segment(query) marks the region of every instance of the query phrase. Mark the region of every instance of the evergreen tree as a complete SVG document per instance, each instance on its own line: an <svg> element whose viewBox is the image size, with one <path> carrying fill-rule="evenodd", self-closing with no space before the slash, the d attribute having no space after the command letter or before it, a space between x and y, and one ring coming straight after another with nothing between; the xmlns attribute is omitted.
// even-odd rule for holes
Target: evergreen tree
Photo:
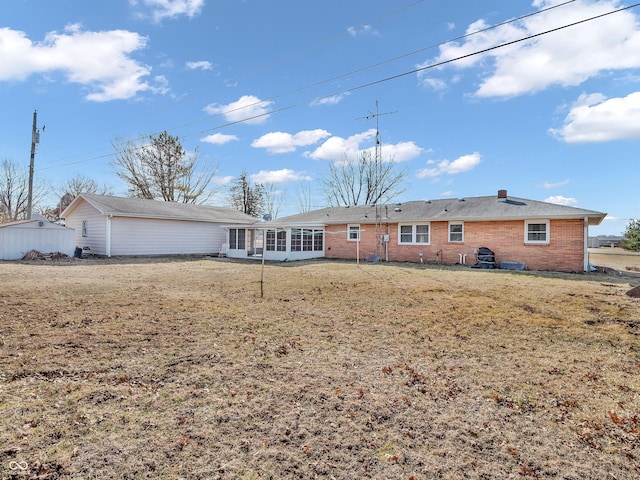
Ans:
<svg viewBox="0 0 640 480"><path fill-rule="evenodd" d="M636 219L631 219L627 226L624 234L624 238L621 243L622 248L626 250L635 251L640 251L640 220Z"/></svg>
<svg viewBox="0 0 640 480"><path fill-rule="evenodd" d="M256 217L261 217L265 211L265 189L263 185L258 183L252 184L245 169L243 171L229 191L229 200L232 207L249 215Z"/></svg>

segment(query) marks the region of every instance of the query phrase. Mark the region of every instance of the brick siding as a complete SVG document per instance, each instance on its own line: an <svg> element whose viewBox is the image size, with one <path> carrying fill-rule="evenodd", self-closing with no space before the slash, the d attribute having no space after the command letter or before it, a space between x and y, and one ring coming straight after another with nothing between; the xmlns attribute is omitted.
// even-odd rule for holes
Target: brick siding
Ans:
<svg viewBox="0 0 640 480"><path fill-rule="evenodd" d="M448 241L448 222L430 222L430 245L398 245L398 224L383 224L381 233L389 231L388 255L391 262L420 262L420 252L425 263L437 261L447 264L459 263L461 254L466 256L466 263L470 265L475 263L475 251L481 247L489 248L496 254L496 261L525 262L527 269L572 272L582 272L584 268L584 221L580 219L550 220L549 237L549 244L539 245L525 244L524 221L464 222L464 241L460 243ZM325 228L325 254L326 258L355 259L358 247L357 242L347 240L347 225L332 225ZM376 251L376 224L361 224L361 239L359 247L360 260L364 260L367 255L373 255ZM385 259L385 245L379 245L378 254Z"/></svg>

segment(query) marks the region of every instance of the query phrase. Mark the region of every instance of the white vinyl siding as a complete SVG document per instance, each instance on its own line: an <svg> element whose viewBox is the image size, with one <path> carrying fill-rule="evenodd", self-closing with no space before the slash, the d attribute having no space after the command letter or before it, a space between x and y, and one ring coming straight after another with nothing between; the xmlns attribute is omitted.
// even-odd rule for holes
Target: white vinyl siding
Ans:
<svg viewBox="0 0 640 480"><path fill-rule="evenodd" d="M207 254L218 252L220 245L226 241L226 232L218 225L206 222L113 217L111 227L111 255L156 255L179 254Z"/></svg>
<svg viewBox="0 0 640 480"><path fill-rule="evenodd" d="M29 251L34 250L43 253L49 253L60 252L72 257L74 250L74 230L44 221L32 220L34 221L11 225L5 225L0 228L0 260L15 260L22 259Z"/></svg>
<svg viewBox="0 0 640 480"><path fill-rule="evenodd" d="M93 254L106 255L106 239L107 223L108 219L92 206L86 202L82 201L65 220L67 227L74 229L74 245L81 248L88 247ZM83 224L86 224L86 230L87 236L83 236Z"/></svg>

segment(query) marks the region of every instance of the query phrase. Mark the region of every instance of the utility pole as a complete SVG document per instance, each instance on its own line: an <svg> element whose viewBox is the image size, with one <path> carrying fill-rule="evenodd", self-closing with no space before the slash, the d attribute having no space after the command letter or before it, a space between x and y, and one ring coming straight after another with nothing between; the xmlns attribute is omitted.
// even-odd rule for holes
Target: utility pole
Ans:
<svg viewBox="0 0 640 480"><path fill-rule="evenodd" d="M33 117L32 132L31 153L30 157L29 180L28 202L27 213L27 219L31 220L32 216L33 187L34 167L34 162L35 156L36 146L39 142L39 132L37 129L37 110L34 110Z"/></svg>

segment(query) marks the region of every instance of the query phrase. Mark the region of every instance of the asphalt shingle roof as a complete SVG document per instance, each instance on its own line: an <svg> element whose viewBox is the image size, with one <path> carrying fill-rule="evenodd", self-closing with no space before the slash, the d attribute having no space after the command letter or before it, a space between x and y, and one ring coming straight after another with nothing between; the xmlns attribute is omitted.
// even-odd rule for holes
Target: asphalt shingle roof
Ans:
<svg viewBox="0 0 640 480"><path fill-rule="evenodd" d="M91 194L81 194L80 196L103 214L108 215L129 217L185 220L224 223L230 223L251 224L256 222L256 218L250 216L231 208L150 200ZM68 209L73 207L75 200Z"/></svg>
<svg viewBox="0 0 640 480"><path fill-rule="evenodd" d="M394 223L429 221L497 221L501 220L589 218L589 225L598 225L605 217L606 213L538 201L512 197L505 199L499 199L495 196L485 196L454 199L442 199L426 201L414 201L376 206L331 207L289 216L266 222L263 226L274 225L319 224L376 223L376 212L382 221Z"/></svg>

